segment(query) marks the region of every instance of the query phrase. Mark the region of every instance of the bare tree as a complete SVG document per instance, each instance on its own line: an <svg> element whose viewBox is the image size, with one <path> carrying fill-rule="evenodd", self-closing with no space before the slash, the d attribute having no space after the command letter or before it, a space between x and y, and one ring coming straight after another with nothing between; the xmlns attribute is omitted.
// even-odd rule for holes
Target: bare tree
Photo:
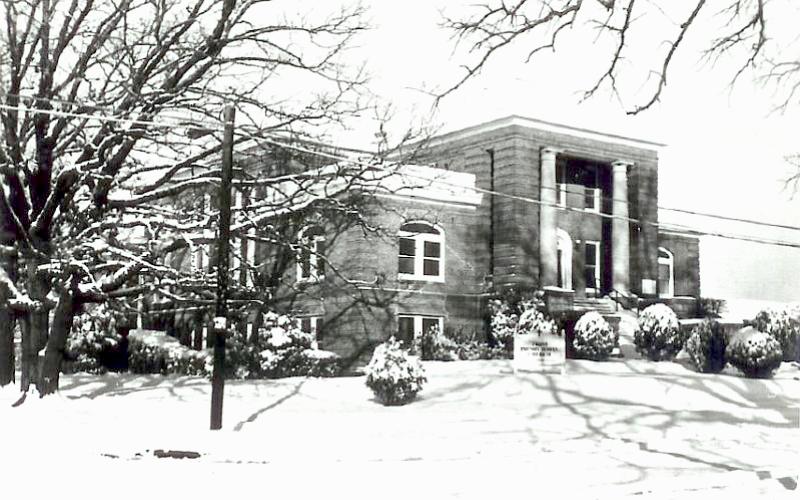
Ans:
<svg viewBox="0 0 800 500"><path fill-rule="evenodd" d="M555 50L566 39L575 44L573 35L593 32L596 37L579 37L587 53L602 51L607 62L585 92L587 98L606 88L624 100L642 89L643 94L633 106L626 106L628 114L637 114L652 107L665 93L670 71L678 58L699 47L701 57L713 63L724 57L735 65L730 77L732 84L747 72L772 84L778 93L777 110L796 103L800 80L800 63L794 42L793 16L789 15L797 7L784 0L728 0L724 2L693 0L679 2L652 0L500 0L479 4L472 13L460 18L446 18L445 25L453 31L459 43L466 43L473 60L464 65L464 74L451 86L440 94L440 98L454 91L483 69L496 54L516 45L526 53L528 61L542 51Z"/></svg>
<svg viewBox="0 0 800 500"><path fill-rule="evenodd" d="M0 7L7 26L0 39L0 120L3 126L0 152L0 385L14 380L13 325L16 320L23 332L22 391L34 384L42 395L56 391L61 361L74 316L85 304L152 291L155 286L190 305L203 304L208 283L214 279L213 268L199 276L165 264L165 255L211 242L218 212L174 201L213 189L219 181L214 164L219 156L222 126L218 117L224 104L234 102L248 127L237 134L237 144L279 134L294 140L309 130L321 130L363 109L362 70L344 65L341 57L354 36L365 29L362 7L346 8L326 18L285 12L268 0L3 0ZM359 185L374 185L375 171L352 164L252 179L239 175L236 187L267 190L265 202L237 208L248 219L234 228L236 235L246 239L248 229L267 219L326 201L344 214L354 209L341 195ZM132 283L138 274L150 277L143 284Z"/></svg>

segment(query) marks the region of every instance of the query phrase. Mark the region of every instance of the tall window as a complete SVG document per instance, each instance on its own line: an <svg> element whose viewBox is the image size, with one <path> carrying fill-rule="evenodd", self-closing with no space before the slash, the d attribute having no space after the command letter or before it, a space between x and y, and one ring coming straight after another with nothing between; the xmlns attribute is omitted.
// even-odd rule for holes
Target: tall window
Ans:
<svg viewBox="0 0 800 500"><path fill-rule="evenodd" d="M674 255L669 251L662 247L658 247L658 291L660 297L670 297L674 296Z"/></svg>
<svg viewBox="0 0 800 500"><path fill-rule="evenodd" d="M419 337L425 332L435 327L442 331L443 325L443 318L435 316L411 315L400 315L398 318L398 330L396 338L406 347L410 347L414 339Z"/></svg>
<svg viewBox="0 0 800 500"><path fill-rule="evenodd" d="M585 241L585 263L584 272L586 288L587 293L594 293L598 292L600 285L600 243L596 241Z"/></svg>
<svg viewBox="0 0 800 500"><path fill-rule="evenodd" d="M399 252L398 263L399 279L435 281L444 281L444 237L441 231L432 225L421 222L413 222L402 225L398 234Z"/></svg>
<svg viewBox="0 0 800 500"><path fill-rule="evenodd" d="M323 279L325 272L324 266L325 244L325 239L321 229L317 226L313 226L302 231L298 240L297 261L297 279L300 281L309 281Z"/></svg>
<svg viewBox="0 0 800 500"><path fill-rule="evenodd" d="M307 316L305 317L300 317L296 318L297 326L300 330L308 334L312 337L314 343L313 346L319 349L322 338L322 318L319 316Z"/></svg>

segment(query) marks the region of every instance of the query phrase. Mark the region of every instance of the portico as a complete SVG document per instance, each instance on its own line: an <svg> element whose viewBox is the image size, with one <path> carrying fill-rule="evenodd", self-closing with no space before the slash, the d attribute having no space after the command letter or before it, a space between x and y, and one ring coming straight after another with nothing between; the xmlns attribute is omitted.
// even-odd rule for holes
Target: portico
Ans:
<svg viewBox="0 0 800 500"><path fill-rule="evenodd" d="M561 155L568 156L562 149L547 146L540 149L540 176L539 195L541 202L539 214L539 265L541 286L573 289L573 280L581 285L580 296L586 291L596 294L613 289L623 293L630 292L630 266L631 256L628 175L634 163L627 161L585 162L577 159L571 166ZM566 250L565 244L573 245L580 251ZM585 175L578 169L586 169L595 177ZM561 169L557 175L559 160ZM585 178L595 179L588 182Z"/></svg>

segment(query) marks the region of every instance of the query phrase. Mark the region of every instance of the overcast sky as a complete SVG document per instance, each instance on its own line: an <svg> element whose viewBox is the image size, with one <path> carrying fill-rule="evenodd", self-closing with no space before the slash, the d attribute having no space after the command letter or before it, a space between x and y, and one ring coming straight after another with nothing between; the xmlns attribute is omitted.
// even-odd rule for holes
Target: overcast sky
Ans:
<svg viewBox="0 0 800 500"><path fill-rule="evenodd" d="M500 54L478 77L446 98L431 115L432 98L421 90L442 89L456 80L464 53L454 51L450 33L439 27L441 10L456 16L461 10L457 2L437 0L376 1L368 3L374 29L364 37L352 56L354 61L364 59L372 76L372 89L395 109L397 131L412 121L432 118L445 132L513 114L667 143L660 157L660 205L800 226L800 198L791 201L791 192L782 188L789 171L784 156L800 148L796 133L800 129L797 108L782 114L768 112L775 104L771 92L747 79L730 91L726 83L732 74L730 65L712 67L700 63L689 39L684 57L677 60L661 102L655 108L637 116L627 116L620 102L605 93L581 103L581 91L591 87L603 60L573 33L555 54L545 53L526 64L521 50ZM800 300L800 250L704 237L701 256L702 295L773 300ZM800 232L734 224L661 212L661 221L682 223L701 229L800 242ZM797 18L797 10L786 13L790 18Z"/></svg>

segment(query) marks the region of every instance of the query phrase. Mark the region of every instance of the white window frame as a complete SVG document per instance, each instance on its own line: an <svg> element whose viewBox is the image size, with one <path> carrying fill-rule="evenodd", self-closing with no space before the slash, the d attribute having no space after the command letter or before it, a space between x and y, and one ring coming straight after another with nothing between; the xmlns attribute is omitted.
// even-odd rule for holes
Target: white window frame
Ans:
<svg viewBox="0 0 800 500"><path fill-rule="evenodd" d="M661 294L659 285L659 297L666 298L674 297L674 254L670 251L663 247L658 247L658 266L665 265L669 266L669 280L666 294ZM666 258L661 256L662 252L666 254Z"/></svg>
<svg viewBox="0 0 800 500"><path fill-rule="evenodd" d="M561 207L565 207L566 209L567 203L567 183L556 183L556 195L557 205Z"/></svg>
<svg viewBox="0 0 800 500"><path fill-rule="evenodd" d="M297 282L315 282L323 280L325 276L324 272L320 274L319 269L320 256L318 244L326 240L324 235L313 235L310 241L305 245L309 252L309 272L308 276L303 276L303 264L302 260L303 248L303 240L307 231L318 228L316 226L311 226L302 230L298 237L298 246L296 254L296 274Z"/></svg>
<svg viewBox="0 0 800 500"><path fill-rule="evenodd" d="M595 246L595 263L594 261L595 277L594 282L591 287L588 282L585 288L587 293L597 293L599 290L594 285L600 282L601 270L600 266L601 262L600 255L601 246L599 241L586 240L584 243L584 261L586 256L586 251L585 247L591 245ZM584 262L584 280L585 278L585 269L589 263Z"/></svg>
<svg viewBox="0 0 800 500"><path fill-rule="evenodd" d="M296 327L302 331L302 321L306 319L310 320L310 332L306 332L312 336L312 348L318 348L319 339L318 337L320 328L319 328L322 321L322 316L300 316L295 318Z"/></svg>
<svg viewBox="0 0 800 500"><path fill-rule="evenodd" d="M414 339L420 339L423 333L422 328L424 318L425 319L432 319L437 321L437 325L440 332L443 332L444 317L442 316L419 314L402 313L397 315L398 321L398 329L401 318L412 318L414 327Z"/></svg>
<svg viewBox="0 0 800 500"><path fill-rule="evenodd" d="M572 240L568 233L564 230L559 228L557 231L557 250L561 250L561 258L557 264L561 272L561 277L564 283L562 288L568 290L573 290L572 271L572 261L573 257L572 248Z"/></svg>
<svg viewBox="0 0 800 500"><path fill-rule="evenodd" d="M585 207L585 211L595 213L600 213L600 195L601 191L600 188L595 188L585 187L584 198L584 203L585 205L586 195L590 190L592 193L593 206L590 207L588 206Z"/></svg>
<svg viewBox="0 0 800 500"><path fill-rule="evenodd" d="M440 226L423 221L410 221L403 224L403 226L410 224L424 224L438 231L438 234L409 232L410 231L399 230L397 234L398 250L397 248L398 263L400 255L399 242L400 238L405 238L413 240L415 245L414 264L414 273L403 273L398 271L398 279L403 280L416 281L441 282L445 282L445 234ZM439 243L440 255L438 258L439 264L439 275L435 276L424 275L424 248L425 242Z"/></svg>

